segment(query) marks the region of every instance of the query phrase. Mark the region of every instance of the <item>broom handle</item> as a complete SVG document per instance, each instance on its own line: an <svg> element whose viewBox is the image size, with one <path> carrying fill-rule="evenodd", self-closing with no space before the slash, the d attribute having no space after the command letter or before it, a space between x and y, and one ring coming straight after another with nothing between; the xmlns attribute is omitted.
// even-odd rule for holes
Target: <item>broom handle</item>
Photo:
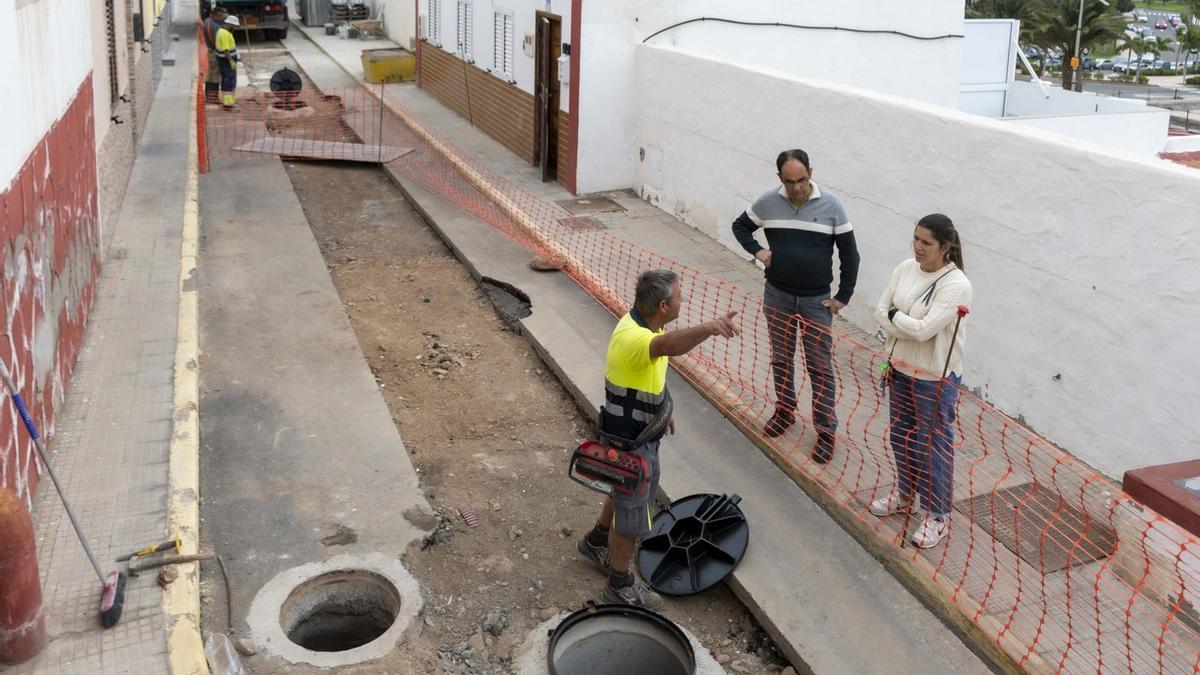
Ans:
<svg viewBox="0 0 1200 675"><path fill-rule="evenodd" d="M83 548L101 583L106 583L105 576L88 544L83 531L72 508L67 500L62 486L48 459L44 445L28 410L17 389L5 364L0 359L0 374L6 387L9 391L25 426L34 442L38 453L53 482Z"/></svg>

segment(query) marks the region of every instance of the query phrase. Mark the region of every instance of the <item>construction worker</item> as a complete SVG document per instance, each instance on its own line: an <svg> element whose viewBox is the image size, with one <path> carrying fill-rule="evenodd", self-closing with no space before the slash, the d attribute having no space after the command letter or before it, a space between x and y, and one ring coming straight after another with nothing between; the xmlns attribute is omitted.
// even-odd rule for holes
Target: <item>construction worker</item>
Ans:
<svg viewBox="0 0 1200 675"><path fill-rule="evenodd" d="M659 477L659 442L665 432L675 433L671 400L665 384L669 357L684 355L712 336L731 338L739 334L734 311L696 326L665 332L664 326L678 318L682 303L680 277L668 269L642 272L636 286L634 307L619 321L612 334L607 353L605 373L605 402L599 418L599 440L642 457L648 470L646 489L635 495L619 495L607 498L595 526L578 543L578 551L610 576L601 596L605 603L633 605L654 610L661 608L663 599L633 574L630 564L637 541L651 532L651 506L656 495Z"/></svg>
<svg viewBox="0 0 1200 675"><path fill-rule="evenodd" d="M210 95L206 93L206 98L211 97L210 101L216 101L216 93L219 89L220 77L220 71L215 52L215 44L216 34L227 15L225 8L215 7L203 24L203 34L207 51L208 64L205 82L205 92L214 92Z"/></svg>
<svg viewBox="0 0 1200 675"><path fill-rule="evenodd" d="M241 25L238 16L229 15L223 18L222 26L216 32L214 43L214 49L221 76L220 88L221 104L225 110L232 110L235 102L235 97L234 93L237 81L237 70L239 59L233 34L230 29Z"/></svg>

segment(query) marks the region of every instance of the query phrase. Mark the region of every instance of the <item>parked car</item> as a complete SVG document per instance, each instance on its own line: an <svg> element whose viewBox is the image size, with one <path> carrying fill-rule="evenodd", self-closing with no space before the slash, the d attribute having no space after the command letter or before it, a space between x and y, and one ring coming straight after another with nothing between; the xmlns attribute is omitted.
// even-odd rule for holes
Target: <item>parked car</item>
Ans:
<svg viewBox="0 0 1200 675"><path fill-rule="evenodd" d="M1167 27L1167 22L1163 20L1158 20L1155 24L1155 30L1165 30Z"/></svg>
<svg viewBox="0 0 1200 675"><path fill-rule="evenodd" d="M1173 28L1178 28L1182 23L1181 19L1177 15L1170 18L1170 23Z"/></svg>
<svg viewBox="0 0 1200 675"><path fill-rule="evenodd" d="M1135 18L1138 22L1142 22L1143 23L1148 21L1148 16L1143 13L1138 13Z"/></svg>

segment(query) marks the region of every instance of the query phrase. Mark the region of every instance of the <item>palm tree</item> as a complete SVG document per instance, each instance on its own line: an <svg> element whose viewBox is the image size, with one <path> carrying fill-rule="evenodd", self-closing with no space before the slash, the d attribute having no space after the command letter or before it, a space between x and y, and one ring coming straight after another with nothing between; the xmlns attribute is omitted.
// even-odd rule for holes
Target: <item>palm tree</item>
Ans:
<svg viewBox="0 0 1200 675"><path fill-rule="evenodd" d="M1031 41L1040 46L1061 48L1063 52L1062 88L1072 89L1074 71L1069 68L1070 59L1076 56L1075 51L1076 28L1079 17L1079 3L1075 0L1049 0L1049 4L1035 8ZM1107 8L1098 0L1085 0L1080 44L1082 48L1091 48L1123 36L1126 17Z"/></svg>
<svg viewBox="0 0 1200 675"><path fill-rule="evenodd" d="M1145 36L1139 35L1126 40L1126 45L1133 53L1136 57L1136 67L1135 78L1140 75L1142 55L1153 51L1154 40L1145 38Z"/></svg>
<svg viewBox="0 0 1200 675"><path fill-rule="evenodd" d="M1152 50L1159 59L1163 53L1169 52L1173 45L1172 39L1160 36L1155 38L1151 45Z"/></svg>
<svg viewBox="0 0 1200 675"><path fill-rule="evenodd" d="M1178 46L1183 55L1183 74L1185 82L1188 74L1188 63L1191 50L1200 50L1200 28L1190 28L1185 32L1181 33L1177 33Z"/></svg>
<svg viewBox="0 0 1200 675"><path fill-rule="evenodd" d="M976 0L966 8L966 18L997 18L1016 19L1020 21L1021 25L1019 38L1021 42L1028 42L1035 19L1035 10L1042 4L1044 0Z"/></svg>

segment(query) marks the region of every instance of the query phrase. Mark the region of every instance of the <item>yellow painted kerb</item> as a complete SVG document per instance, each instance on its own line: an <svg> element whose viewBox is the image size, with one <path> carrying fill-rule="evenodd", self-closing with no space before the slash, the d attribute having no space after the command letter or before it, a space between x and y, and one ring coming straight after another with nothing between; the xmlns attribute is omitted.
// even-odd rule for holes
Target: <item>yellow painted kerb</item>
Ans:
<svg viewBox="0 0 1200 675"><path fill-rule="evenodd" d="M174 364L173 429L169 447L169 532L181 539L181 553L196 553L199 545L199 458L198 301L197 274L199 225L197 117L195 105L189 105L189 135L180 263L177 347ZM199 563L178 565L179 577L165 588L164 604L169 630L168 656L171 675L201 675L209 673L204 654L200 626ZM196 91L199 73L198 63L193 64L191 92Z"/></svg>

